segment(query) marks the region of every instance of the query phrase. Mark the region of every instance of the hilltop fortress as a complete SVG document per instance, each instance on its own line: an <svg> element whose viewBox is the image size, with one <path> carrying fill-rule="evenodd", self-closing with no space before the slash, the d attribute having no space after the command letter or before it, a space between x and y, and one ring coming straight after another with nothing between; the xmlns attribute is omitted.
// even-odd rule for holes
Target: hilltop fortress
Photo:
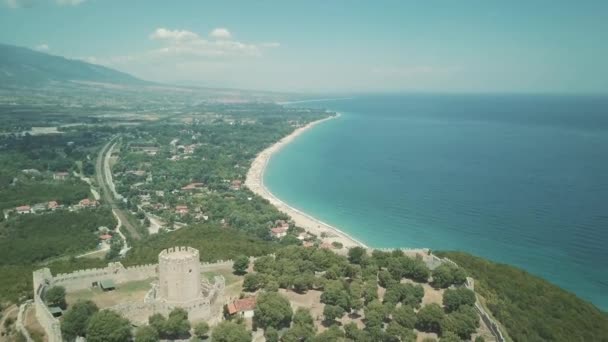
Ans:
<svg viewBox="0 0 608 342"><path fill-rule="evenodd" d="M225 279L221 276L214 276L213 283L201 277L201 273L206 268L226 264L231 264L231 261L220 262L211 264L202 264L199 260L199 251L189 247L176 247L162 250L159 255L159 263L125 268L120 262L110 263L106 268L82 270L67 274L59 274L53 277L48 267L33 272L33 279L34 301L37 319L45 331L49 342L62 342L59 319L55 318L44 301L44 294L47 289L54 286L63 286L68 293L76 291L100 287L109 284L113 286L135 281L151 280L150 287L143 301L135 302L125 302L106 308L127 317L135 324L145 323L150 315L157 313L167 315L173 309L177 307L187 310L190 321L203 320L211 320L221 315L224 299Z"/></svg>

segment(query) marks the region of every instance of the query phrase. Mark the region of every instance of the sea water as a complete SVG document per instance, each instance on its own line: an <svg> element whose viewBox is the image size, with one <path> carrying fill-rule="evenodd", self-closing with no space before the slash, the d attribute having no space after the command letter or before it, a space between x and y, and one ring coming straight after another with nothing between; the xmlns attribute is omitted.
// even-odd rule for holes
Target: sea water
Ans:
<svg viewBox="0 0 608 342"><path fill-rule="evenodd" d="M608 98L588 96L491 95L376 95L322 102L300 103L296 106L322 107L341 112L341 117L316 126L303 134L272 157L264 177L265 184L274 194L289 204L343 230L372 247L427 247L437 250L460 250L523 268L573 292L603 309L608 310Z"/></svg>

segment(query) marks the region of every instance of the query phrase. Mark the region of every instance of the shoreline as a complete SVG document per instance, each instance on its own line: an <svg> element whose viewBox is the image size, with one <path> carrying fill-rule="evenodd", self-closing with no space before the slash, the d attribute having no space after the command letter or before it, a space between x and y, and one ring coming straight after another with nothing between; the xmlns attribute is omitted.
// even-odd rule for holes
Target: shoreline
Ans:
<svg viewBox="0 0 608 342"><path fill-rule="evenodd" d="M337 115L314 121L296 129L292 133L275 143L258 154L252 163L250 168L247 173L245 184L249 189L258 195L266 199L280 211L290 216L297 226L303 228L308 232L315 235L326 243L339 242L346 248L358 246L368 248L365 244L349 235L341 230L291 206L281 200L276 196L265 186L263 178L267 165L273 154L277 152L294 140L301 134L317 125L326 121L340 117L340 112ZM328 234L326 238L321 238L322 233Z"/></svg>

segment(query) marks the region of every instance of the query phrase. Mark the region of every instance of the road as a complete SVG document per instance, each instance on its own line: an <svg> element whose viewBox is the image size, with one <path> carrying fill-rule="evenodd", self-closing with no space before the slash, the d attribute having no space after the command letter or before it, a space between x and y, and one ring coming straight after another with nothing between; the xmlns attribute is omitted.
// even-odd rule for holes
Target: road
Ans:
<svg viewBox="0 0 608 342"><path fill-rule="evenodd" d="M113 137L101 150L96 161L96 175L97 181L101 190L101 194L103 201L107 203L111 206L112 210L118 221L119 227L124 227L129 233L132 238L137 240L141 238L141 236L134 226L129 222L127 214L118 206L117 199L123 198L115 191L110 166L110 157L115 146L117 137Z"/></svg>

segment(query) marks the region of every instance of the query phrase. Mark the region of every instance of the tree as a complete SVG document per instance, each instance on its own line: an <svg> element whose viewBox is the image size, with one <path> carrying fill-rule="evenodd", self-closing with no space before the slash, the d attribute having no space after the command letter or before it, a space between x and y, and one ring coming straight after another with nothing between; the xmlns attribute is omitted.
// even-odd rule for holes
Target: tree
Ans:
<svg viewBox="0 0 608 342"><path fill-rule="evenodd" d="M233 267L234 273L238 275L242 275L245 274L249 265L249 259L247 256L243 255L238 255L240 256L236 257L233 263Z"/></svg>
<svg viewBox="0 0 608 342"><path fill-rule="evenodd" d="M310 274L303 274L295 277L293 281L293 290L299 293L303 293L305 292L313 286L314 278L315 277Z"/></svg>
<svg viewBox="0 0 608 342"><path fill-rule="evenodd" d="M278 282L273 280L269 281L268 281L264 287L264 290L267 292L278 292L279 286Z"/></svg>
<svg viewBox="0 0 608 342"><path fill-rule="evenodd" d="M314 320L311 314L309 309L301 307L299 307L296 311L293 318L293 324L296 325L301 325L310 327L314 327Z"/></svg>
<svg viewBox="0 0 608 342"><path fill-rule="evenodd" d="M441 339L440 337L440 342L461 342L461 340L457 335L449 331L442 335Z"/></svg>
<svg viewBox="0 0 608 342"><path fill-rule="evenodd" d="M442 332L453 332L461 338L465 340L469 340L471 335L479 328L479 318L475 310L472 306L462 306L456 311L449 313L442 322Z"/></svg>
<svg viewBox="0 0 608 342"><path fill-rule="evenodd" d="M288 329L282 337L281 342L294 342L311 341L315 334L314 328L306 326L300 325L295 325Z"/></svg>
<svg viewBox="0 0 608 342"><path fill-rule="evenodd" d="M252 339L251 334L244 325L235 323L230 321L223 321L214 328L212 332L212 342L251 342Z"/></svg>
<svg viewBox="0 0 608 342"><path fill-rule="evenodd" d="M46 291L45 296L46 303L50 306L57 306L63 309L65 309L67 305L65 299L66 291L64 287L60 286L54 286Z"/></svg>
<svg viewBox="0 0 608 342"><path fill-rule="evenodd" d="M293 312L289 302L287 299L276 292L266 292L268 293L263 293L258 296L256 307L254 311L254 316L253 320L256 326L264 328L268 327L272 327L279 329L289 326L292 320Z"/></svg>
<svg viewBox="0 0 608 342"><path fill-rule="evenodd" d="M348 291L344 286L344 284L340 281L332 281L326 284L325 289L321 296L321 302L325 304L340 306L346 311L350 311L351 307L351 302L350 295Z"/></svg>
<svg viewBox="0 0 608 342"><path fill-rule="evenodd" d="M373 301L378 299L378 289L377 284L373 281L369 281L364 284L363 292L363 296L365 305L366 305Z"/></svg>
<svg viewBox="0 0 608 342"><path fill-rule="evenodd" d="M149 315L148 321L149 325L155 329L160 335L165 334L165 331L166 319L162 314L158 313L157 313L150 316Z"/></svg>
<svg viewBox="0 0 608 342"><path fill-rule="evenodd" d="M466 282L466 272L461 268L450 263L444 263L439 266L433 270L432 275L433 280L432 283L434 287L441 288L446 288L452 285L460 285Z"/></svg>
<svg viewBox="0 0 608 342"><path fill-rule="evenodd" d="M159 335L156 329L148 325L149 326L143 326L137 329L136 333L135 334L135 342L154 342L159 341Z"/></svg>
<svg viewBox="0 0 608 342"><path fill-rule="evenodd" d="M408 306L402 306L395 309L392 314L392 320L404 327L410 329L414 329L416 322L416 314L412 308Z"/></svg>
<svg viewBox="0 0 608 342"><path fill-rule="evenodd" d="M169 316L164 326L164 334L160 335L165 335L170 338L174 338L183 337L189 334L190 328L190 324L188 320L188 312L181 308L174 308L169 314Z"/></svg>
<svg viewBox="0 0 608 342"><path fill-rule="evenodd" d="M366 249L362 247L356 246L358 247L353 247L348 250L348 261L352 264L361 264L361 263L363 259L366 255Z"/></svg>
<svg viewBox="0 0 608 342"><path fill-rule="evenodd" d="M419 285L406 284L398 283L394 283L388 287L384 297L384 302L390 304L394 307L397 303L401 303L405 305L410 305L414 307L418 307L421 302L424 295L424 289Z"/></svg>
<svg viewBox="0 0 608 342"><path fill-rule="evenodd" d="M94 314L90 320L87 329L86 338L88 342L122 342L130 340L131 336L131 326L129 321L112 311L107 310L103 310Z"/></svg>
<svg viewBox="0 0 608 342"><path fill-rule="evenodd" d="M366 328L381 328L383 323L386 319L387 316L386 309L379 301L375 300L367 305L364 310L365 316L365 321Z"/></svg>
<svg viewBox="0 0 608 342"><path fill-rule="evenodd" d="M72 341L76 339L77 336L85 336L89 321L92 315L98 312L98 308L93 301L79 301L74 304L71 307L66 313L61 324L61 329L63 338L68 341Z"/></svg>
<svg viewBox="0 0 608 342"><path fill-rule="evenodd" d="M243 283L243 289L246 291L250 292L254 292L256 291L264 285L264 275L263 275L259 273L250 273L245 275Z"/></svg>
<svg viewBox="0 0 608 342"><path fill-rule="evenodd" d="M351 340L358 341L359 336L361 335L361 331L358 327L356 323L352 321L344 325L345 337L346 337Z"/></svg>
<svg viewBox="0 0 608 342"><path fill-rule="evenodd" d="M209 324L206 322L198 322L194 327L194 335L199 338L205 338L208 336L210 328L209 329Z"/></svg>
<svg viewBox="0 0 608 342"><path fill-rule="evenodd" d="M412 328L407 328L402 326L396 322L392 320L388 325L386 329L386 334L390 340L399 341L405 341L412 342L416 341L416 335Z"/></svg>
<svg viewBox="0 0 608 342"><path fill-rule="evenodd" d="M418 282L422 282L426 283L431 273L430 270L422 260L418 258L410 259L411 261L409 265L408 269L405 275L405 277L412 279Z"/></svg>
<svg viewBox="0 0 608 342"><path fill-rule="evenodd" d="M345 312L343 308L339 306L329 305L325 305L323 312L324 317L326 322L331 325L336 323L335 319L341 318L344 314Z"/></svg>
<svg viewBox="0 0 608 342"><path fill-rule="evenodd" d="M266 341L267 342L279 342L279 336L278 332L275 328L271 327L269 327L264 330L264 334Z"/></svg>
<svg viewBox="0 0 608 342"><path fill-rule="evenodd" d="M253 267L254 271L265 274L268 274L272 272L276 266L276 265L274 257L270 256L261 256L263 257L256 258L254 262L254 266Z"/></svg>
<svg viewBox="0 0 608 342"><path fill-rule="evenodd" d="M476 301L475 293L471 290L466 288L457 288L455 289L448 289L444 291L443 298L443 304L447 312L451 312L456 310L460 307L464 305L473 306Z"/></svg>
<svg viewBox="0 0 608 342"><path fill-rule="evenodd" d="M380 270L378 273L378 277L379 285L385 288L387 288L391 285L397 281L392 277L392 276L390 272L386 270Z"/></svg>
<svg viewBox="0 0 608 342"><path fill-rule="evenodd" d="M337 326L333 325L328 329L313 338L313 342L328 342L343 341L344 339L344 334Z"/></svg>
<svg viewBox="0 0 608 342"><path fill-rule="evenodd" d="M481 336L477 336L474 341L475 342L485 342L485 339Z"/></svg>
<svg viewBox="0 0 608 342"><path fill-rule="evenodd" d="M436 303L432 303L425 306L417 312L417 318L416 327L419 331L441 333L441 324L445 316L442 308Z"/></svg>

